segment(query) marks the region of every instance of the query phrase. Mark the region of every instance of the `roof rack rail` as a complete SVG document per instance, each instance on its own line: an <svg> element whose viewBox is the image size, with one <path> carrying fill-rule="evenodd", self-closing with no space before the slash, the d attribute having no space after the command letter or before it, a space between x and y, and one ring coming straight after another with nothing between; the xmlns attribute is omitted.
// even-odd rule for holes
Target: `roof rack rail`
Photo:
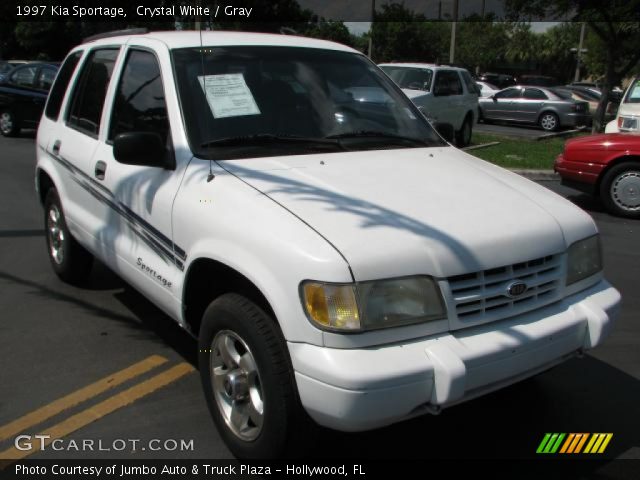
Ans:
<svg viewBox="0 0 640 480"><path fill-rule="evenodd" d="M101 39L114 37L119 36L132 35L136 35L145 34L149 32L149 28L130 28L132 29L127 29L105 32L97 34L84 38L82 42L83 44L86 43Z"/></svg>

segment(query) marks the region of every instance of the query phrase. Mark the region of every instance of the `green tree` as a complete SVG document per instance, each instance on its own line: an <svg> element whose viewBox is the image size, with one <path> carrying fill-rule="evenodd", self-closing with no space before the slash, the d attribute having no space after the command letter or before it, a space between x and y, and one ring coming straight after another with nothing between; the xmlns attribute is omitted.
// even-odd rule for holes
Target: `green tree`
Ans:
<svg viewBox="0 0 640 480"><path fill-rule="evenodd" d="M593 132L602 131L603 121L611 89L636 68L640 59L640 49L637 42L640 37L640 21L618 21L622 19L636 20L640 6L640 0L610 0L606 2L599 0L506 0L507 12L511 18L517 17L526 18L535 15L540 17L551 15L576 21L585 21L595 36L592 45L593 52L588 56L590 69L603 71L602 96L593 120Z"/></svg>
<svg viewBox="0 0 640 480"><path fill-rule="evenodd" d="M380 12L376 14L372 26L371 33L373 40L373 58L375 62L392 61L413 61L430 62L441 61L448 58L450 24L442 22L427 22L424 15L415 13L398 4L384 4Z"/></svg>

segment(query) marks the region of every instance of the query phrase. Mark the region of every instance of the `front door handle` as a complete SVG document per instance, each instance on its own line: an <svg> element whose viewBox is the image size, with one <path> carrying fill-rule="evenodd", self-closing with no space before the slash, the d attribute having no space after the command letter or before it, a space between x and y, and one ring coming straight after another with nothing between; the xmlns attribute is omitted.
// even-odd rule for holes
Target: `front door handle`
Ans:
<svg viewBox="0 0 640 480"><path fill-rule="evenodd" d="M60 140L56 140L53 145L52 150L52 151L54 155L58 155L60 151L61 144Z"/></svg>
<svg viewBox="0 0 640 480"><path fill-rule="evenodd" d="M95 177L100 180L104 180L106 172L107 164L103 161L98 161L95 166Z"/></svg>

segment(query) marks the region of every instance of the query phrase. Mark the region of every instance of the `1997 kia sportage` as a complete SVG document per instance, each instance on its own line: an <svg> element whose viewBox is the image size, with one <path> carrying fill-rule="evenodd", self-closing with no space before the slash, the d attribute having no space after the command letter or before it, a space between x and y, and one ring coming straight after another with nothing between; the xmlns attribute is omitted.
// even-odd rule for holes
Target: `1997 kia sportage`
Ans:
<svg viewBox="0 0 640 480"><path fill-rule="evenodd" d="M37 136L36 186L44 208L48 252L54 271L65 281L80 283L88 274L94 257L105 263L198 339L201 380L213 419L232 452L239 457L285 456L303 438L307 419L345 432L371 429L446 408L529 377L603 342L620 305L620 294L603 278L600 237L589 215L537 184L455 149L443 139L389 77L361 53L336 43L291 36L214 32L155 32L93 39L73 49L62 66L49 97Z"/></svg>

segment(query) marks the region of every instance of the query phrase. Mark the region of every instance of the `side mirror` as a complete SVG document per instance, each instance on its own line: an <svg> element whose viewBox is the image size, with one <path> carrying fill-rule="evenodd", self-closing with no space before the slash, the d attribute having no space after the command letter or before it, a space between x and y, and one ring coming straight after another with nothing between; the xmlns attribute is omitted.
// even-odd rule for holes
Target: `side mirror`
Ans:
<svg viewBox="0 0 640 480"><path fill-rule="evenodd" d="M175 169L175 161L172 155L167 150L159 134L152 132L129 132L116 135L113 145L113 154L115 159L121 163L131 165L158 167L168 169Z"/></svg>
<svg viewBox="0 0 640 480"><path fill-rule="evenodd" d="M455 132L452 124L441 122L437 122L434 126L436 130L446 141L450 143L454 143Z"/></svg>

